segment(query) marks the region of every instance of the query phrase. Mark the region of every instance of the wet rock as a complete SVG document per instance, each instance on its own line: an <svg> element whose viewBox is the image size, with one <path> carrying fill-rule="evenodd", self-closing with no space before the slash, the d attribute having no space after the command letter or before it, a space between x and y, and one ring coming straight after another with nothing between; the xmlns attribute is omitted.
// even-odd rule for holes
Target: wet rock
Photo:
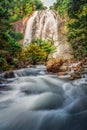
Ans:
<svg viewBox="0 0 87 130"><path fill-rule="evenodd" d="M59 70L63 72L68 71L68 66L66 65L62 65L64 66L61 66Z"/></svg>
<svg viewBox="0 0 87 130"><path fill-rule="evenodd" d="M13 89L11 87L4 84L0 86L0 91L8 91Z"/></svg>
<svg viewBox="0 0 87 130"><path fill-rule="evenodd" d="M77 62L75 59L67 59L66 62L67 64L71 64Z"/></svg>
<svg viewBox="0 0 87 130"><path fill-rule="evenodd" d="M47 66L46 67L48 72L50 72L57 73L62 65L63 64L63 60L58 58L53 58L55 59L50 60L47 62Z"/></svg>
<svg viewBox="0 0 87 130"><path fill-rule="evenodd" d="M81 78L81 77L80 73L75 72L70 75L70 79L72 80L76 79Z"/></svg>
<svg viewBox="0 0 87 130"><path fill-rule="evenodd" d="M58 76L62 76L67 75L67 72L58 72Z"/></svg>
<svg viewBox="0 0 87 130"><path fill-rule="evenodd" d="M74 71L80 72L85 70L84 69L82 66L78 65L73 67L72 67Z"/></svg>
<svg viewBox="0 0 87 130"><path fill-rule="evenodd" d="M19 61L15 64L15 68L18 69L24 68L28 68L30 65L29 61Z"/></svg>
<svg viewBox="0 0 87 130"><path fill-rule="evenodd" d="M15 78L14 72L12 71L6 71L4 74L4 78Z"/></svg>

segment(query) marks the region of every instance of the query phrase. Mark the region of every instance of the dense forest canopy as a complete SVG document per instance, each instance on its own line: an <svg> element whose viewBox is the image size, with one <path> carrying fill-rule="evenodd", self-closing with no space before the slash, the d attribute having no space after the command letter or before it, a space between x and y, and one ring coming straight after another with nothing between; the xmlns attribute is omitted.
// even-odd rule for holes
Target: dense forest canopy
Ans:
<svg viewBox="0 0 87 130"><path fill-rule="evenodd" d="M7 68L9 68L9 65L13 65L15 61L16 60L18 59L21 51L23 51L22 49L22 45L19 44L19 39L20 41L23 37L19 32L15 32L15 31L13 28L12 22L18 21L19 20L30 14L32 14L32 12L36 10L40 10L47 9L47 6L46 8L41 0L19 0L2 0L4 1L0 1L0 66L2 66L0 69L0 70L4 70ZM68 41L72 49L72 52L75 58L82 58L82 56L87 55L87 19L87 0L56 0L56 1L50 8L50 9L56 10L60 16L63 20L66 19L66 23L65 26L67 26L67 43Z"/></svg>

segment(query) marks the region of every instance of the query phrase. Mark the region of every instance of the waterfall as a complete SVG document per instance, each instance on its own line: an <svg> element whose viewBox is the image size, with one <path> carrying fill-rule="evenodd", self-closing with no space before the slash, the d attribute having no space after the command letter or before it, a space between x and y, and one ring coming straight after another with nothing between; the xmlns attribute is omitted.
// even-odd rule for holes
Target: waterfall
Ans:
<svg viewBox="0 0 87 130"><path fill-rule="evenodd" d="M52 40L56 46L57 44L58 46L58 19L55 13L51 10L46 10L42 11L35 11L32 16L31 16L27 22L27 24L25 34L24 41L24 45L30 43L33 38L42 38L43 40L47 39L45 40Z"/></svg>
<svg viewBox="0 0 87 130"><path fill-rule="evenodd" d="M44 40L49 40L53 42L55 46L59 47L57 46L59 45L58 38L58 19L56 14L51 10L44 10L42 11L35 11L32 16L31 16L27 22L25 33L24 40L24 45L26 45L30 43L31 43L32 39L36 38L40 38ZM57 49L57 53L58 53L60 49Z"/></svg>
<svg viewBox="0 0 87 130"><path fill-rule="evenodd" d="M29 19L27 22L26 31L25 32L24 43L25 45L31 42L33 35L32 37L32 33L33 29L32 29L35 17L37 16L37 11L35 12L34 13Z"/></svg>

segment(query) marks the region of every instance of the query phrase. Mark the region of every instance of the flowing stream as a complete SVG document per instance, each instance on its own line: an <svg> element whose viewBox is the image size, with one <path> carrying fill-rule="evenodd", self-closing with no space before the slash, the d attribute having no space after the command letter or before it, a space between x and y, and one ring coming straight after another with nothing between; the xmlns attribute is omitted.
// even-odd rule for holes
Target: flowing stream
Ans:
<svg viewBox="0 0 87 130"><path fill-rule="evenodd" d="M80 79L74 81L70 81L65 77L59 77L55 75L52 75L46 74L46 70L44 66L37 66L33 68L28 68L14 71L14 78L10 78L6 79L4 77L4 73L0 75L0 76L3 81L1 79L0 83L0 130L87 130L87 76L84 77Z"/></svg>

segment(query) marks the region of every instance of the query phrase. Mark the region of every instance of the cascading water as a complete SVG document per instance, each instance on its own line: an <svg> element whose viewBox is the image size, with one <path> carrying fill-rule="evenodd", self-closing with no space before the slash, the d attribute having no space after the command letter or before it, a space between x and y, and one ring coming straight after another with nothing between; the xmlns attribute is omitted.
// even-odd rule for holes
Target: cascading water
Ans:
<svg viewBox="0 0 87 130"><path fill-rule="evenodd" d="M59 45L58 38L58 18L56 14L51 10L44 10L42 11L38 11L34 12L32 16L31 16L27 22L25 34L24 39L24 45L26 45L30 43L33 38L40 38L44 40L49 40L53 42L55 46L56 46L59 48L57 48L57 53L55 53L55 55L59 55L58 54L60 51L59 47L58 47Z"/></svg>
<svg viewBox="0 0 87 130"><path fill-rule="evenodd" d="M32 37L33 31L32 33L33 29L32 30L34 22L36 15L37 17L37 11L31 16L33 17L29 18L29 21L28 19L27 24L25 34L24 43L25 45L30 43L32 39L33 35Z"/></svg>
<svg viewBox="0 0 87 130"><path fill-rule="evenodd" d="M4 77L4 73L0 75L1 78L0 78L2 82L0 82L0 130L87 130L87 77L84 77L84 81L83 83L83 78L74 81L70 81L67 79L63 77L64 78L59 78L55 75L50 75L46 74L46 70L44 66L37 66L34 68L30 68L18 70L14 71L14 78L10 78L6 79Z"/></svg>
<svg viewBox="0 0 87 130"><path fill-rule="evenodd" d="M55 44L57 43L58 46L58 19L56 15L53 11L49 10L45 10L43 11L35 11L32 16L31 16L27 22L26 31L25 30L24 44L29 44L33 38L40 38L50 40L52 40L54 43Z"/></svg>

